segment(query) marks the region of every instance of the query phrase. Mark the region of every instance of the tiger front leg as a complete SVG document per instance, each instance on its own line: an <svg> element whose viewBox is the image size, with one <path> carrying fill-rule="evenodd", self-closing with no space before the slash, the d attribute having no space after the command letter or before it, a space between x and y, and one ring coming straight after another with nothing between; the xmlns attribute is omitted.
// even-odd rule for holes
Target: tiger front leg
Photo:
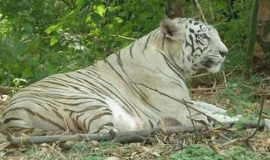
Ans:
<svg viewBox="0 0 270 160"><path fill-rule="evenodd" d="M231 124L236 122L240 120L242 116L240 115L233 116L231 117L227 115L226 114L227 111L224 109L218 107L214 105L208 103L197 101L192 101L193 105L197 108L194 108L199 112L203 114L212 120L219 122L217 123L226 124Z"/></svg>
<svg viewBox="0 0 270 160"><path fill-rule="evenodd" d="M208 103L197 101L192 101L193 104L199 108L198 110L202 113L206 115L210 118L222 124L232 124L241 121L242 115L238 115L231 117L227 115L226 114L227 111L221 108L217 107L214 105ZM266 130L269 130L270 128L270 119L263 119L261 124L265 127ZM253 124L257 124L258 118L255 119L250 121L253 121L249 123Z"/></svg>

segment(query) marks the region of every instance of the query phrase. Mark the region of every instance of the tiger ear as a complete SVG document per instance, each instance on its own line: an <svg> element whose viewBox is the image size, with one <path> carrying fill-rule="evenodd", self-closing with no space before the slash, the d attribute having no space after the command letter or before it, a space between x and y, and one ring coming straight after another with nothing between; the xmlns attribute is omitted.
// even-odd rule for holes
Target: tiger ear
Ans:
<svg viewBox="0 0 270 160"><path fill-rule="evenodd" d="M179 30L179 26L171 19L166 19L162 21L161 20L160 27L161 31L167 38L171 39L175 39L177 38L177 34Z"/></svg>

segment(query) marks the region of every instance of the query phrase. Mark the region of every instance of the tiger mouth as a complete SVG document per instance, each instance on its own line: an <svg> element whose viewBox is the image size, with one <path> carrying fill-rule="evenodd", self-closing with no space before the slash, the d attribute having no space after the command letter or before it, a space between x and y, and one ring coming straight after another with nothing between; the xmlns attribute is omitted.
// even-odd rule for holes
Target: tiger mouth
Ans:
<svg viewBox="0 0 270 160"><path fill-rule="evenodd" d="M201 62L202 66L209 70L220 70L215 68L220 68L223 63L224 59L217 61L215 61L211 59L206 59L208 60L205 60Z"/></svg>
<svg viewBox="0 0 270 160"><path fill-rule="evenodd" d="M212 66L214 66L217 62L214 61L210 59L209 59L205 61L202 61L201 64L206 68L212 68Z"/></svg>
<svg viewBox="0 0 270 160"><path fill-rule="evenodd" d="M223 58L219 60L214 60L211 58L205 58L205 59L201 61L202 66L204 66L206 68L210 68L221 65L223 63L224 59L225 58Z"/></svg>

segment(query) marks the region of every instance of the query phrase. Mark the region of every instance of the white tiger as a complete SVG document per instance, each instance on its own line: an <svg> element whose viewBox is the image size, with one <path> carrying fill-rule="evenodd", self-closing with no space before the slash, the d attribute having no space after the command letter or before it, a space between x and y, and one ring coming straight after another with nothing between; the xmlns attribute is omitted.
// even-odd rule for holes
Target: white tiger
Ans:
<svg viewBox="0 0 270 160"><path fill-rule="evenodd" d="M192 126L192 119L198 119L203 120L208 123L209 117L223 123L228 123L238 121L241 116L231 117L224 115L226 111L213 105L202 102L196 102L191 100L184 79L189 76L194 74L200 69L205 69L210 72L215 72L219 71L229 50L220 39L217 30L212 26L202 22L187 18L177 18L175 19L166 19L161 22L159 28L154 30L147 35L137 40L133 43L117 52L87 68L67 73L52 75L29 86L24 88L13 97L10 103L5 110L3 116L3 128L7 131L19 134L22 133L31 133L36 130L51 131L68 131L74 133L98 133L107 132L112 129L119 131L130 131L180 125ZM187 104L190 106L188 110Z"/></svg>

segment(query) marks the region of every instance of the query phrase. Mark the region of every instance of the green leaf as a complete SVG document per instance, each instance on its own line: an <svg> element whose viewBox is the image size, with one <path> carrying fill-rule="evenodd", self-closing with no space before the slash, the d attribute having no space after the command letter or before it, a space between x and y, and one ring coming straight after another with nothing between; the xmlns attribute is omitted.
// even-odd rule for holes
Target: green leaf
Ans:
<svg viewBox="0 0 270 160"><path fill-rule="evenodd" d="M99 24L102 18L99 14L95 13L94 12L91 16L91 20L96 24Z"/></svg>
<svg viewBox="0 0 270 160"><path fill-rule="evenodd" d="M98 5L97 7L96 5L95 12L97 13L102 17L104 17L105 10L105 6L103 5Z"/></svg>
<svg viewBox="0 0 270 160"><path fill-rule="evenodd" d="M31 16L26 16L25 19L29 22L35 22L35 18Z"/></svg>
<svg viewBox="0 0 270 160"><path fill-rule="evenodd" d="M29 33L33 33L33 28L31 24L29 23L23 23L22 28L23 26L23 31Z"/></svg>
<svg viewBox="0 0 270 160"><path fill-rule="evenodd" d="M30 67L28 67L24 69L22 73L22 77L25 79L30 79L28 78L33 77L33 75L32 71Z"/></svg>
<svg viewBox="0 0 270 160"><path fill-rule="evenodd" d="M50 41L50 45L52 46L58 42L59 42L59 37L57 36L53 36L55 37L52 37Z"/></svg>
<svg viewBox="0 0 270 160"><path fill-rule="evenodd" d="M49 27L44 31L48 34L49 34L55 31L59 30L60 25L58 24L54 25L53 25Z"/></svg>
<svg viewBox="0 0 270 160"><path fill-rule="evenodd" d="M121 24L123 21L124 20L119 17L115 17L114 20L115 21L119 24Z"/></svg>

